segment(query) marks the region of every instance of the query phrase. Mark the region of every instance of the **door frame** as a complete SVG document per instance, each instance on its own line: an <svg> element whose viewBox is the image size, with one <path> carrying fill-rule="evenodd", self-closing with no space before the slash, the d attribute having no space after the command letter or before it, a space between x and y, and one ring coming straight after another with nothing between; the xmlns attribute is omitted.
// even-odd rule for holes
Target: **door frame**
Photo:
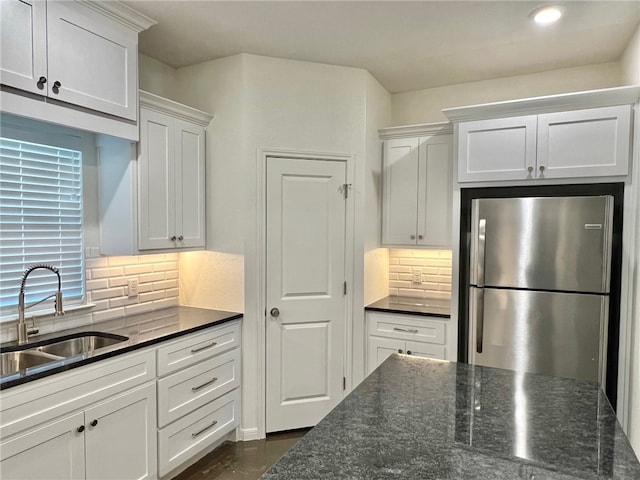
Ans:
<svg viewBox="0 0 640 480"><path fill-rule="evenodd" d="M256 233L256 256L257 264L255 281L257 296L255 304L254 318L258 319L256 337L256 358L258 362L257 408L258 430L256 438L265 438L266 434L266 289L267 282L266 261L266 174L268 158L273 157L312 161L333 161L344 162L346 167L346 183L351 185L346 201L345 250L345 277L347 285L345 316L344 375L347 379L345 393L350 390L352 371L352 363L351 352L353 323L355 228L355 194L356 188L354 171L355 165L355 156L351 154L284 149L258 148L257 156L256 215L257 226Z"/></svg>

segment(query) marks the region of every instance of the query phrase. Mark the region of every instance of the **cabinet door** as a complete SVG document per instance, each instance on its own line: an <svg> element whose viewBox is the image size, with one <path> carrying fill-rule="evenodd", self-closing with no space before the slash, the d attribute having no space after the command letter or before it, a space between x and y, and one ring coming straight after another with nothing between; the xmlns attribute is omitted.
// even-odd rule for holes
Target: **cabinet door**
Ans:
<svg viewBox="0 0 640 480"><path fill-rule="evenodd" d="M205 247L205 132L202 127L180 120L175 119L175 126L176 202L176 215L177 221L176 230L179 240L178 247Z"/></svg>
<svg viewBox="0 0 640 480"><path fill-rule="evenodd" d="M38 83L39 77L47 77L46 50L46 5L44 0L2 0L0 5L0 80L2 84L43 95L47 92L46 83Z"/></svg>
<svg viewBox="0 0 640 480"><path fill-rule="evenodd" d="M419 138L403 138L401 139L391 139L384 142L383 171L383 196L382 243L394 245L416 245L418 184L419 162Z"/></svg>
<svg viewBox="0 0 640 480"><path fill-rule="evenodd" d="M627 105L589 109L538 115L538 143L537 174L538 178L559 178L618 175L628 175L629 166L631 106Z"/></svg>
<svg viewBox="0 0 640 480"><path fill-rule="evenodd" d="M140 114L140 151L138 163L138 241L140 250L153 249L164 249L176 247L176 241L171 239L177 236L175 220L175 201L174 120L166 115L151 110L141 109Z"/></svg>
<svg viewBox="0 0 640 480"><path fill-rule="evenodd" d="M85 437L86 447L86 477L93 480L108 479L135 480L157 478L156 402L155 383L149 383L90 408L85 411L86 433Z"/></svg>
<svg viewBox="0 0 640 480"><path fill-rule="evenodd" d="M405 341L401 340L369 336L368 345L368 374L374 370L392 354L395 353L405 353Z"/></svg>
<svg viewBox="0 0 640 480"><path fill-rule="evenodd" d="M458 125L458 182L465 182L533 179L536 159L536 129L537 119L536 115L462 122Z"/></svg>
<svg viewBox="0 0 640 480"><path fill-rule="evenodd" d="M137 119L137 33L121 24L108 18L94 10L77 2L63 1L49 1L47 7L48 95L53 98L109 114L133 120ZM55 88L55 81L60 83L59 88Z"/></svg>
<svg viewBox="0 0 640 480"><path fill-rule="evenodd" d="M445 360L446 358L444 345L439 345L427 343L419 342L407 341L405 347L406 345L406 352L408 355Z"/></svg>
<svg viewBox="0 0 640 480"><path fill-rule="evenodd" d="M417 244L427 246L448 246L451 242L451 222L453 197L452 188L453 183L452 174L452 135L440 135L421 139L419 153L419 175Z"/></svg>
<svg viewBox="0 0 640 480"><path fill-rule="evenodd" d="M77 431L78 427L84 425L84 414L80 412L32 429L3 441L0 445L0 470L2 474L2 478L15 480L24 479L34 480L69 479L85 479L84 433Z"/></svg>

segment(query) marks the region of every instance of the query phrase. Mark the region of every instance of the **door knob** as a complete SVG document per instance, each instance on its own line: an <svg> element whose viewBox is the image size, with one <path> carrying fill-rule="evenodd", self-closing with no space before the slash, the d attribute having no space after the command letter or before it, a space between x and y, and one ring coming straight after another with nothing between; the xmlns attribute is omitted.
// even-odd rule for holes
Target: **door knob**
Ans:
<svg viewBox="0 0 640 480"><path fill-rule="evenodd" d="M280 314L280 312L278 308L277 307L273 307L270 311L270 315L277 318Z"/></svg>

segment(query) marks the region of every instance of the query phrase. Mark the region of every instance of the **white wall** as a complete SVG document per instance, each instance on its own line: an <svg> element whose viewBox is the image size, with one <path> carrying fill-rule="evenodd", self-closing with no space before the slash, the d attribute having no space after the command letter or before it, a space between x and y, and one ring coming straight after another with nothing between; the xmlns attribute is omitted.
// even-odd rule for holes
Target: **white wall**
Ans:
<svg viewBox="0 0 640 480"><path fill-rule="evenodd" d="M181 254L181 286L195 291L181 294L181 301L193 305L244 311L243 336L243 380L244 384L242 429L246 437L259 435L265 411L260 399L263 359L259 356L264 328L264 316L259 307L264 300L264 292L260 291L260 217L258 191L259 151L284 149L304 152L349 154L355 157L353 185L356 213L354 285L364 285L364 241L366 228L377 231L377 205L369 206L365 198L367 171L379 169L379 148L377 144L377 129L389 124L390 97L364 70L242 54L177 70L178 101L213 113L214 117L207 135L207 192L208 248L216 251ZM362 312L364 292L354 293L353 311ZM243 305L238 300L243 297L234 293L237 288L214 287L228 280L240 290L244 284ZM360 330L363 330L363 316L360 312ZM372 239L367 248L377 246ZM374 269L386 268L375 264Z"/></svg>
<svg viewBox="0 0 640 480"><path fill-rule="evenodd" d="M157 60L140 53L138 58L139 86L140 89L168 98L175 100L178 92L176 70L169 66Z"/></svg>
<svg viewBox="0 0 640 480"><path fill-rule="evenodd" d="M392 125L402 125L448 121L441 110L445 108L486 103L532 97L613 87L622 85L619 62L608 63L561 69L534 74L501 78L477 82L460 84L396 94L392 95Z"/></svg>
<svg viewBox="0 0 640 480"><path fill-rule="evenodd" d="M630 259L630 277L633 283L631 290L633 297L628 305L631 324L628 330L631 338L627 343L629 354L627 361L629 365L629 399L627 429L627 434L636 453L640 458L640 221L638 217L640 210L640 113L636 111L635 126L635 140L631 188L633 188L632 196L636 214L635 237L632 243L623 254L623 258ZM632 38L621 59L622 80L624 84L631 84L640 85L640 26Z"/></svg>

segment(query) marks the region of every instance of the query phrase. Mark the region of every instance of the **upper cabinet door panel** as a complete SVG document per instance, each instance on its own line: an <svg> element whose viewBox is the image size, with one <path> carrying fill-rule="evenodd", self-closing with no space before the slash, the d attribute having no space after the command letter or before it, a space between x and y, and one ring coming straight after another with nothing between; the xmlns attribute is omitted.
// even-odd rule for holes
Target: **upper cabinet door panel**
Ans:
<svg viewBox="0 0 640 480"><path fill-rule="evenodd" d="M556 178L596 176L627 175L629 165L631 105L615 106L538 115L538 145L537 174L538 178Z"/></svg>
<svg viewBox="0 0 640 480"><path fill-rule="evenodd" d="M418 207L418 245L433 246L451 246L452 190L453 181L452 174L452 135L438 135L424 138L420 146L420 184L418 202L422 208Z"/></svg>
<svg viewBox="0 0 640 480"><path fill-rule="evenodd" d="M419 149L419 138L402 138L400 139L391 139L384 142L383 173L383 222L382 243L399 245L416 244L417 210L419 161L418 157Z"/></svg>
<svg viewBox="0 0 640 480"><path fill-rule="evenodd" d="M205 131L201 126L175 119L175 138L176 194L179 200L176 204L176 217L181 225L176 225L182 239L178 245L182 247L205 247L205 206L204 202L205 194Z"/></svg>
<svg viewBox="0 0 640 480"><path fill-rule="evenodd" d="M536 159L536 129L537 119L536 115L464 122L459 124L458 137L458 182L467 182L501 180L518 180L533 178Z"/></svg>
<svg viewBox="0 0 640 480"><path fill-rule="evenodd" d="M75 2L55 1L48 3L47 17L48 27L48 93L50 97L120 117L136 120L137 116L137 33L116 22L110 21L100 14Z"/></svg>
<svg viewBox="0 0 640 480"><path fill-rule="evenodd" d="M40 1L1 0L0 5L0 78L2 84L43 95L47 92L46 83L38 83L40 77L47 78L46 41L46 2Z"/></svg>
<svg viewBox="0 0 640 480"><path fill-rule="evenodd" d="M178 235L175 222L175 166L174 145L175 139L173 133L174 119L163 114L151 110L141 109L140 122L140 135L138 169L139 246L140 250L174 248L175 244L173 237Z"/></svg>

